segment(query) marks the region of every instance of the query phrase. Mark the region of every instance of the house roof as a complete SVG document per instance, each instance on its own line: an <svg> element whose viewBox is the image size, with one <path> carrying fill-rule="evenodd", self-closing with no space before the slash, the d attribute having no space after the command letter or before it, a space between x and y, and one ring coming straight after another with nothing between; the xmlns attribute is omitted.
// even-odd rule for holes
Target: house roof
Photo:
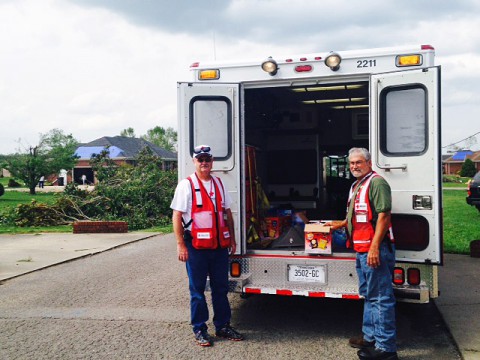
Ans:
<svg viewBox="0 0 480 360"><path fill-rule="evenodd" d="M75 154L77 156L84 159L85 158L90 158L94 155L98 154L106 148L103 146L81 146L76 149ZM109 149L109 154L111 158L126 157L125 154L122 149L119 148L115 146L111 146Z"/></svg>
<svg viewBox="0 0 480 360"><path fill-rule="evenodd" d="M472 151L468 150L466 151L459 151L455 153L452 157L452 160L457 161L465 161L468 155L472 155L473 153Z"/></svg>
<svg viewBox="0 0 480 360"><path fill-rule="evenodd" d="M456 153L444 160L444 162L448 163L452 163L456 162L459 163L463 163L467 158L473 160L471 161L478 162L480 159L480 151L472 152L474 151L468 150L461 150L456 152Z"/></svg>
<svg viewBox="0 0 480 360"><path fill-rule="evenodd" d="M164 160L177 161L177 154L159 147L148 141L140 138L127 137L121 136L115 136L113 137L103 137L82 145L77 148L75 154L81 158L89 158L94 154L99 154L105 147L109 146L110 156L112 158L116 158L120 157L125 158L135 158L143 148L148 147L157 155Z"/></svg>

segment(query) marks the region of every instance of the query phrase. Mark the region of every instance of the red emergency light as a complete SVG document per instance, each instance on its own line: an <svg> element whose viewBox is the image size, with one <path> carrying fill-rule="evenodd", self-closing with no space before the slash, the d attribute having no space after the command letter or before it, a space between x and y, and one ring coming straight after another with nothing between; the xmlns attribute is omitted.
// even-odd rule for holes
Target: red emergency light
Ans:
<svg viewBox="0 0 480 360"><path fill-rule="evenodd" d="M309 72L313 70L313 67L310 65L298 65L300 66L296 66L295 69L296 72Z"/></svg>

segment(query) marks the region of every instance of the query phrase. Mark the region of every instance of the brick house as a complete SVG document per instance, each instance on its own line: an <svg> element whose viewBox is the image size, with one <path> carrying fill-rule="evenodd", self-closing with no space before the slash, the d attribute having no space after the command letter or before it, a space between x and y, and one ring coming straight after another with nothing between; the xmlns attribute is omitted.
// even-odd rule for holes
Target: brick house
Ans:
<svg viewBox="0 0 480 360"><path fill-rule="evenodd" d="M477 170L477 172L480 171L480 151L474 152L470 150L461 150L443 160L443 164L444 174L448 175L452 175L459 174L464 163L467 158L473 161Z"/></svg>
<svg viewBox="0 0 480 360"><path fill-rule="evenodd" d="M72 179L78 184L83 184L82 177L84 174L86 179L86 184L95 184L95 176L89 162L92 155L98 154L107 147L109 147L110 158L118 165L125 164L135 165L135 160L143 148L149 147L155 155L159 156L163 161L163 170L174 169L177 167L177 154L159 147L150 142L140 138L127 137L121 136L116 136L112 137L102 137L85 144L81 144L74 153L79 157L77 163L72 172Z"/></svg>

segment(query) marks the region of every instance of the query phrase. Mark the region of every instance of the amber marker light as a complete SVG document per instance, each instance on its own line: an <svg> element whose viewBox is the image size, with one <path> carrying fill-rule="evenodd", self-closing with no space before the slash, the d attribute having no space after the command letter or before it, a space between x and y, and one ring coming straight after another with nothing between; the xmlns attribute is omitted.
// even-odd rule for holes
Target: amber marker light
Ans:
<svg viewBox="0 0 480 360"><path fill-rule="evenodd" d="M220 78L220 71L217 69L211 69L207 70L201 70L199 73L199 80L216 80Z"/></svg>
<svg viewBox="0 0 480 360"><path fill-rule="evenodd" d="M419 54L414 54L416 55L405 55L397 56L396 59L396 66L398 67L411 66L418 66L422 65L423 61L423 57Z"/></svg>
<svg viewBox="0 0 480 360"><path fill-rule="evenodd" d="M230 265L230 275L233 277L240 277L241 273L241 267L240 263L236 261L232 261Z"/></svg>

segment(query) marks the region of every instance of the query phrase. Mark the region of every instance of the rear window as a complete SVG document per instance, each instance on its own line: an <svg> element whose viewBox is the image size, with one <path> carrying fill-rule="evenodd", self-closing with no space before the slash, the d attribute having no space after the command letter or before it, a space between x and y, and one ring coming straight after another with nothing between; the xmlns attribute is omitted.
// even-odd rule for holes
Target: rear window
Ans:
<svg viewBox="0 0 480 360"><path fill-rule="evenodd" d="M474 176L473 180L479 182L480 182L480 172L479 172Z"/></svg>
<svg viewBox="0 0 480 360"><path fill-rule="evenodd" d="M381 149L384 154L392 156L414 156L423 154L427 149L428 140L427 117L427 97L426 90L423 85L410 85L399 87L390 87L383 90L380 96L380 106L381 110L380 114L381 142Z"/></svg>
<svg viewBox="0 0 480 360"><path fill-rule="evenodd" d="M190 106L190 127L191 131L190 138L192 141L190 145L191 154L193 155L193 147L200 144L207 144L212 147L215 160L224 160L229 158L232 153L231 145L232 133L232 104L228 98L221 96L198 96L191 99Z"/></svg>

